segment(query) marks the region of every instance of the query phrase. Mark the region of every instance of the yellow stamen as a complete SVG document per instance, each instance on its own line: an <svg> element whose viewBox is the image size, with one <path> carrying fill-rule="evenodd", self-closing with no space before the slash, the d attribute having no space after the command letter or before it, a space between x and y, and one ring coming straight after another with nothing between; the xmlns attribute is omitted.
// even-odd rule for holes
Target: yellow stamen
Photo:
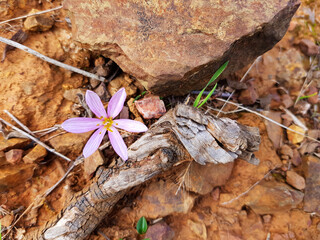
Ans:
<svg viewBox="0 0 320 240"><path fill-rule="evenodd" d="M107 130L108 131L113 132L111 129L112 124L113 126L113 121L112 117L107 118L105 117L104 116L102 123Z"/></svg>

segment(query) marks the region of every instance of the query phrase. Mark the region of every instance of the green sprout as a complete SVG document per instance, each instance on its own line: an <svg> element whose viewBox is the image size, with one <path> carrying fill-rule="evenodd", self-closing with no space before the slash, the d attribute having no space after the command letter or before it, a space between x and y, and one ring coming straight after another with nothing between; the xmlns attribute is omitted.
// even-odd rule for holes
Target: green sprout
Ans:
<svg viewBox="0 0 320 240"><path fill-rule="evenodd" d="M207 102L210 97L211 97L217 86L217 82L213 88L204 100L200 103L199 103L203 93L208 86L218 78L228 65L229 61L228 61L224 63L215 73L207 84L198 95L193 105L194 107L199 108L205 103Z"/></svg>
<svg viewBox="0 0 320 240"><path fill-rule="evenodd" d="M299 97L299 100L306 99L317 95L319 93L316 92L309 95L305 96L303 96Z"/></svg>
<svg viewBox="0 0 320 240"><path fill-rule="evenodd" d="M2 236L1 231L2 233L1 226L1 221L0 223L0 240L2 239Z"/></svg>
<svg viewBox="0 0 320 240"><path fill-rule="evenodd" d="M136 228L138 233L141 234L145 234L147 230L148 227L147 222L145 218L146 217L141 217L138 221Z"/></svg>
<svg viewBox="0 0 320 240"><path fill-rule="evenodd" d="M144 95L148 92L147 91L143 91L143 92L136 97L135 97L133 102L134 102L139 99Z"/></svg>

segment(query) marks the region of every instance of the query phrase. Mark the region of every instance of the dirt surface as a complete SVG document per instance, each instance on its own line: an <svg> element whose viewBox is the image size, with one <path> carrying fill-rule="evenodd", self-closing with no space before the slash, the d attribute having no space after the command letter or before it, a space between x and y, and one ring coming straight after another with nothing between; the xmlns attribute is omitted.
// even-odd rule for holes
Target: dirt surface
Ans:
<svg viewBox="0 0 320 240"><path fill-rule="evenodd" d="M202 171L204 179L214 179L210 173L222 179L218 186L208 181L197 181L206 185L188 187L186 178L200 180L188 165L176 172L169 173L163 178L154 179L149 183L134 190L121 200L111 216L100 224L88 239L94 240L111 239L186 239L219 239L224 240L259 239L303 239L320 240L320 179L316 170L320 168L319 142L320 134L318 93L320 86L319 54L320 32L320 3L316 1L302 1L302 5L293 19L286 35L274 48L262 56L244 80L244 84L239 82L249 66L220 82L216 92L222 97L236 90L231 99L290 128L304 133L312 138L307 138L284 129L252 113L234 112L219 115L236 119L242 124L259 128L261 137L260 149L256 154L260 161L258 167L239 159L217 171ZM55 66L17 49L8 51L4 61L0 63L0 110L7 110L33 131L51 127L71 117L85 116L86 112L77 96L89 89L95 91L107 106L110 96L124 86L128 96L121 118L127 117L142 121L149 127L156 119L144 120L136 109L133 98L140 98L145 89L127 74L122 72L113 62L87 50L72 40L71 29L66 21L67 13L59 10L46 15L55 21L49 31L27 30L23 20L14 21L0 26L0 36L10 39L21 29L29 35L23 44L49 57L108 78L114 75L110 84L103 84ZM94 169L103 161L105 166L112 166L117 156L111 147L104 148L100 155L76 167L58 187L45 198L38 198L59 180L68 169L68 162L38 147L34 142L19 137L7 139L0 137L0 215L3 235L33 202L33 206L21 218L5 239L23 239L24 235L49 221L67 204L72 195L87 186L94 175L94 170L83 170L88 165ZM41 140L73 160L81 153L90 133L80 134L66 133L60 130L42 136L37 135ZM20 1L16 6L10 1L6 1L6 11L0 12L0 19L4 20L27 14L33 8L43 10L59 6L62 1ZM149 228L146 235L140 236L134 228L142 215L147 218ZM213 114L218 112L212 109L221 109L223 102L213 98L202 108ZM170 97L162 99L167 110L186 97ZM128 146L141 136L136 134L126 134L125 141ZM227 112L237 108L228 104L222 111ZM14 123L6 114L1 111L0 117ZM2 125L1 129L6 134L12 130ZM4 52L5 44L0 43L0 52ZM190 102L197 96L191 93Z"/></svg>

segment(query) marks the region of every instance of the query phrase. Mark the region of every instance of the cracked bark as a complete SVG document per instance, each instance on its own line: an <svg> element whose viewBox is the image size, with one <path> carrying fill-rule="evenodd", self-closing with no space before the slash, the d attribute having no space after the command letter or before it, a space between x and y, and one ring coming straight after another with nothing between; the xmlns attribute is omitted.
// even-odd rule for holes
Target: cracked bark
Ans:
<svg viewBox="0 0 320 240"><path fill-rule="evenodd" d="M239 157L254 164L258 164L258 160L254 156L253 152L258 150L260 142L260 137L258 129L241 125L235 121L227 118L217 118L207 115L193 107L185 105L179 105L169 111L153 125L143 136L130 146L128 153L129 159L124 165L111 168L100 167L97 172L96 177L90 186L75 195L67 206L51 221L26 237L28 239L53 240L81 240L88 236L104 218L108 216L115 204L133 187L137 186L185 161L195 161L200 164L213 163L228 163Z"/></svg>

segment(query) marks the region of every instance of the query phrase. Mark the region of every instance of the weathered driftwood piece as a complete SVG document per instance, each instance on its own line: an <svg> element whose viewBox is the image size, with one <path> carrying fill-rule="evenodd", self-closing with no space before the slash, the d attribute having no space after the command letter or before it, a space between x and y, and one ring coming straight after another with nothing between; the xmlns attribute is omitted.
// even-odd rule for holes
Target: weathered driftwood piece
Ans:
<svg viewBox="0 0 320 240"><path fill-rule="evenodd" d="M185 105L179 105L171 110L157 122L139 139L129 147L129 159L123 166L106 169L101 167L97 172L96 178L88 188L75 195L71 200L69 205L64 209L60 213L53 221L49 222L35 233L29 235L26 239L57 240L78 240L83 239L91 233L99 223L103 219L109 214L115 204L132 188L141 184L178 164L182 161L190 161L194 160L201 164L212 163L228 163L239 157L251 162L256 162L253 152L258 150L260 142L260 137L258 129L241 125L230 119L226 118L219 119L204 114L193 107Z"/></svg>

